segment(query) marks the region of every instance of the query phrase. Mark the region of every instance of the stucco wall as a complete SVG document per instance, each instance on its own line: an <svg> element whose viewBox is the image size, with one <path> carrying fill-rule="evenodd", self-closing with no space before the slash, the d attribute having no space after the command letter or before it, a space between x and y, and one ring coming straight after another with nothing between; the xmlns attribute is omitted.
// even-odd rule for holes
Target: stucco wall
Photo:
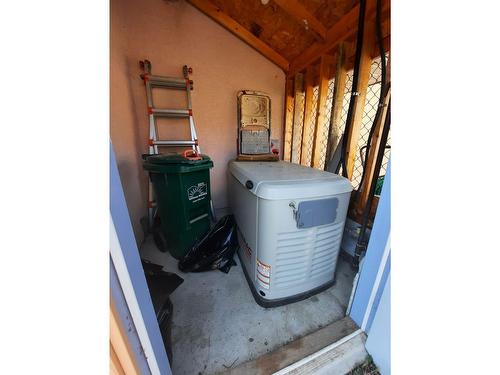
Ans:
<svg viewBox="0 0 500 375"><path fill-rule="evenodd" d="M110 133L116 155L127 202L137 240L142 238L139 219L146 214L147 180L140 163L140 154L147 152L148 125L147 120L145 90L140 78L139 61L146 58L152 62L154 74L181 77L184 63L193 68L194 91L192 91L193 111L202 152L209 155L215 163L211 173L212 197L215 209L227 208L226 178L227 162L236 155L236 95L240 89L262 90L272 97L272 136L281 140L285 77L281 69L206 16L182 0L174 2L162 0L111 0L111 12ZM175 106L180 107L185 106L180 92L171 92L171 97L161 95L155 105L159 107ZM159 125L164 129L171 130L170 137L178 136L185 128L177 123L173 125Z"/></svg>

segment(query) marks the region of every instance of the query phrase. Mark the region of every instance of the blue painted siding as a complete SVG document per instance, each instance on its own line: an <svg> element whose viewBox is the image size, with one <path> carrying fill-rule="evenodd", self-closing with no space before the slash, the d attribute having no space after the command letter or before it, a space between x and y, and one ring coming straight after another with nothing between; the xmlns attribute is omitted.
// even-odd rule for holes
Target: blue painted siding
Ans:
<svg viewBox="0 0 500 375"><path fill-rule="evenodd" d="M368 303L385 248L390 232L390 198L391 164L389 160L389 164L387 169L374 223L369 242L366 255L364 260L350 313L351 318L361 327L368 305ZM380 286L384 285L382 280ZM388 267L387 272L390 272Z"/></svg>
<svg viewBox="0 0 500 375"><path fill-rule="evenodd" d="M142 375L150 374L149 366L146 359L144 352L134 324L119 282L114 265L110 256L110 293L121 323L125 330L126 335L136 361L138 368Z"/></svg>
<svg viewBox="0 0 500 375"><path fill-rule="evenodd" d="M368 335L370 332L371 326L375 315L378 308L381 297L384 291L383 285L384 286L390 274L390 265L391 255L389 254L386 265L384 269L382 277L380 283L380 285L376 293L374 301L369 317L365 331Z"/></svg>
<svg viewBox="0 0 500 375"><path fill-rule="evenodd" d="M136 296L156 358L161 374L170 375L171 371L150 296L144 274L127 207L118 170L114 152L110 142L110 209L112 218L130 277Z"/></svg>
<svg viewBox="0 0 500 375"><path fill-rule="evenodd" d="M366 346L367 351L369 352L382 375L390 375L391 371L390 362L390 339L391 335L390 312L390 273L383 288L383 292L381 296L380 302L376 311L371 329L367 339Z"/></svg>

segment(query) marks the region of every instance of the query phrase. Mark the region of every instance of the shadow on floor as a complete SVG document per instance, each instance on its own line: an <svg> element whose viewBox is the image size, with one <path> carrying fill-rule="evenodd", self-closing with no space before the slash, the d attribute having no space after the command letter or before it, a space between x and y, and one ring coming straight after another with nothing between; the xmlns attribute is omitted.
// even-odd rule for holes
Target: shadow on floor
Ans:
<svg viewBox="0 0 500 375"><path fill-rule="evenodd" d="M147 238L141 249L141 258L163 265L166 271L173 272L184 278L184 283L170 296L174 307L172 331L173 354L172 369L174 375L193 374L205 374L209 375L232 368L242 363L274 350L287 343L312 332L344 317L350 294L355 273L347 262L339 258L337 266L336 284L327 290L305 300L284 306L266 309L259 306L254 300L244 276L239 260L235 255L237 266L231 268L228 275L216 270L202 273L183 273L178 270L176 260L167 253L160 253L155 246L152 238Z"/></svg>

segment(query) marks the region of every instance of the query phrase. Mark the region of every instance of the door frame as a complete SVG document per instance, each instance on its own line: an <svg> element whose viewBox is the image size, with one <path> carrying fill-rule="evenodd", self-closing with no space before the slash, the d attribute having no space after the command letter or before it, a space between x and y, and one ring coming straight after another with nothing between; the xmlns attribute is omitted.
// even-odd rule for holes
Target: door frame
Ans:
<svg viewBox="0 0 500 375"><path fill-rule="evenodd" d="M134 235L113 149L110 141L110 249L111 263L115 270L119 286L123 292L124 299L140 342L140 348L135 347L135 357L138 362L146 360L149 371L152 375L171 375L171 370L165 349L147 285L136 241ZM111 283L112 294L117 292L118 286ZM128 319L126 315L120 319Z"/></svg>

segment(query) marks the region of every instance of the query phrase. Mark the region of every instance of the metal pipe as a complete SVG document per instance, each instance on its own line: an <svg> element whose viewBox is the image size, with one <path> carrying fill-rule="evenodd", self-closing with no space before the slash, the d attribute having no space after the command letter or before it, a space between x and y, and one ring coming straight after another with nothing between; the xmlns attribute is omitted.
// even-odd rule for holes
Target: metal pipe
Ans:
<svg viewBox="0 0 500 375"><path fill-rule="evenodd" d="M390 111L391 101L389 101L387 112L382 132L380 144L374 169L374 183L371 184L366 206L364 208L361 230L356 245L354 259L354 266L358 265L360 256L366 251L368 242L365 238L366 230L373 200L375 193L376 185L375 181L379 176L385 152L385 146L387 143L388 135L390 128Z"/></svg>
<svg viewBox="0 0 500 375"><path fill-rule="evenodd" d="M381 62L381 84L379 98L379 102L376 114L371 128L369 134L367 142L367 146L366 155L368 155L371 146L371 142L378 119L382 112L383 104L386 96L388 92L388 86L389 88L391 83L387 84L386 79L386 66L385 53L382 35L381 12L381 0L377 0L376 21L376 32L378 43ZM366 163L362 161L363 170L359 186L361 188L365 179L366 169Z"/></svg>
<svg viewBox="0 0 500 375"><path fill-rule="evenodd" d="M356 48L354 67L353 80L351 94L344 133L346 135L350 133L354 116L354 110L356 107L359 94L358 90L359 72L361 61L361 57L363 46L365 21L366 5L366 0L360 0L360 4L358 20L358 24ZM346 158L348 137L346 136L343 139L341 157L340 162L336 168L334 173L338 173L342 166L342 175L348 178Z"/></svg>

